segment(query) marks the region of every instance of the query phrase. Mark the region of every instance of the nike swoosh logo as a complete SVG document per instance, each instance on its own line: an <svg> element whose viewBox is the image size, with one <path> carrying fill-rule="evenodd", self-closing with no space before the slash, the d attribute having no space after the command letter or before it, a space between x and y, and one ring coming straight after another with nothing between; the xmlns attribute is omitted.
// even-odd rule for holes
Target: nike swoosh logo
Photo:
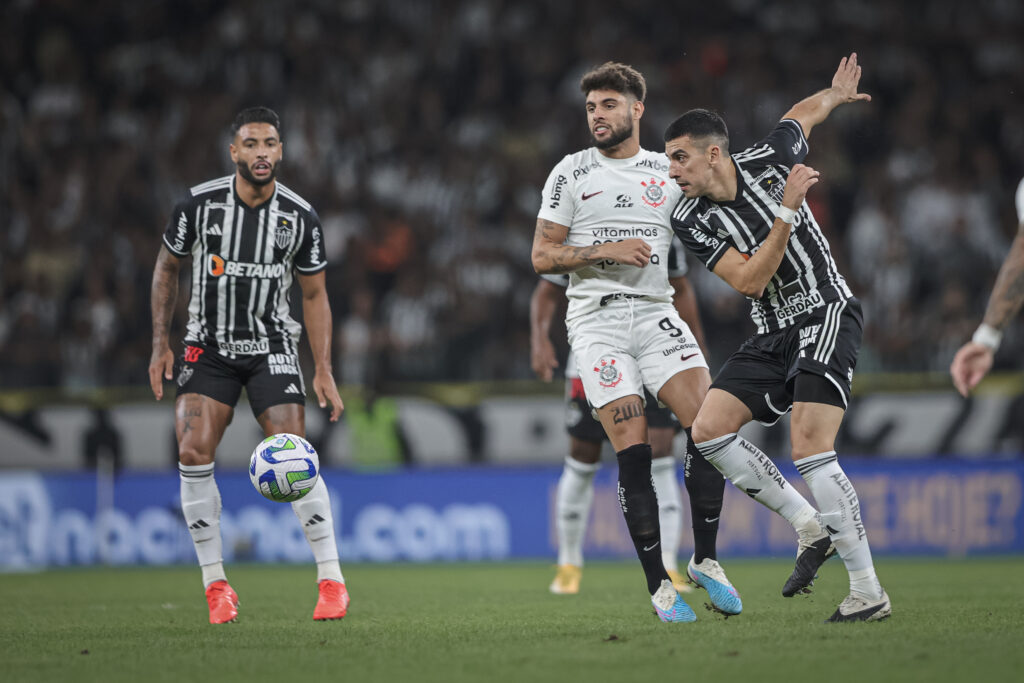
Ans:
<svg viewBox="0 0 1024 683"><path fill-rule="evenodd" d="M603 193L603 191L600 191L589 194L583 193L582 196L582 200L585 201L599 194Z"/></svg>
<svg viewBox="0 0 1024 683"><path fill-rule="evenodd" d="M659 545L660 541L655 543L649 547L644 547L643 550L645 551L649 551L655 548Z"/></svg>
<svg viewBox="0 0 1024 683"><path fill-rule="evenodd" d="M713 523L719 520L720 518L721 517L717 517L713 518L705 518L705 522L708 523Z"/></svg>
<svg viewBox="0 0 1024 683"><path fill-rule="evenodd" d="M681 361L685 361L698 355L697 353L691 353L693 354L685 355L681 355L680 359Z"/></svg>

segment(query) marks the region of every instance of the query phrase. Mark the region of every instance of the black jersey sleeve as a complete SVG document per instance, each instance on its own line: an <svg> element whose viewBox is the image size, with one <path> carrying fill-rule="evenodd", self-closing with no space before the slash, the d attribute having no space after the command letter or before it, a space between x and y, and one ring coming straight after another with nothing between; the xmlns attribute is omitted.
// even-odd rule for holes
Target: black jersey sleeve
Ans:
<svg viewBox="0 0 1024 683"><path fill-rule="evenodd" d="M712 272L715 266L731 245L728 241L721 239L698 221L695 216L695 211L691 210L680 218L673 216L672 221L673 230L688 252L692 254L707 267Z"/></svg>
<svg viewBox="0 0 1024 683"><path fill-rule="evenodd" d="M783 119L777 125L767 136L750 148L736 155L751 163L759 165L776 165L783 166L788 169L798 163L802 163L809 151L808 144L801 125L795 119Z"/></svg>
<svg viewBox="0 0 1024 683"><path fill-rule="evenodd" d="M324 247L322 226L318 215L315 210L311 209L304 219L304 227L301 243L294 259L294 266L296 270L305 275L312 274L324 269L327 264Z"/></svg>
<svg viewBox="0 0 1024 683"><path fill-rule="evenodd" d="M196 226L196 203L189 198L176 204L169 219L163 237L164 243L170 252L179 257L184 257L189 255L195 242L197 233Z"/></svg>

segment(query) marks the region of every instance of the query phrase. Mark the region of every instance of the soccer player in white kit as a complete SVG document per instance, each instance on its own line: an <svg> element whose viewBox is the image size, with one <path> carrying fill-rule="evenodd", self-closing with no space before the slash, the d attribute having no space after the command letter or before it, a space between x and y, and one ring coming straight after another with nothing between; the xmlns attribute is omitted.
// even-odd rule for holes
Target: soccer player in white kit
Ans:
<svg viewBox="0 0 1024 683"><path fill-rule="evenodd" d="M673 587L662 561L657 500L651 477L651 453L644 414L644 387L672 410L684 427L690 427L711 382L707 364L694 336L672 305L673 291L667 278L667 259L672 237L669 215L680 194L668 176L665 155L641 149L637 125L644 112L646 86L643 77L629 66L609 62L584 75L581 84L594 147L566 156L551 173L545 185L533 243L532 263L539 274L570 273L566 327L586 394L616 452L619 465L618 499L647 581L655 611L664 622L694 621L697 617ZM721 572L722 579L739 607L739 597Z"/></svg>

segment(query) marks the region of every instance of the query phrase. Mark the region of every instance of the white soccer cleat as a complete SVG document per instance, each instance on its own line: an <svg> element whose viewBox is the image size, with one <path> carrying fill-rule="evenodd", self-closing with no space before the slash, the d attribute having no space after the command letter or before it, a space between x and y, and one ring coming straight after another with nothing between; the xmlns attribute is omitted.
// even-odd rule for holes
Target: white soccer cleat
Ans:
<svg viewBox="0 0 1024 683"><path fill-rule="evenodd" d="M891 616L891 601L883 589L881 596L878 600L873 600L861 595L852 593L843 600L835 612L826 622L880 621Z"/></svg>

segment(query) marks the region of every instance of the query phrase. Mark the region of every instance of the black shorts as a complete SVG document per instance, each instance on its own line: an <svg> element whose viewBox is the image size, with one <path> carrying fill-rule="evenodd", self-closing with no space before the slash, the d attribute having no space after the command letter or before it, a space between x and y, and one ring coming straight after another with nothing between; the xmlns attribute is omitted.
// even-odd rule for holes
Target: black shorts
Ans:
<svg viewBox="0 0 1024 683"><path fill-rule="evenodd" d="M216 348L203 345L188 345L177 364L176 372L177 394L196 393L204 395L233 407L237 404L241 389L245 387L252 412L257 418L267 409L275 405L290 403L304 404L306 399L304 383L297 356L286 353L276 353L240 356L234 359L222 357Z"/></svg>
<svg viewBox="0 0 1024 683"><path fill-rule="evenodd" d="M566 421L568 434L575 438L592 442L601 442L607 438L604 430L598 419L594 419L591 407L586 397L582 382L579 378L566 379ZM645 412L649 427L678 429L680 423L668 407L659 407L658 400L645 390L646 407Z"/></svg>
<svg viewBox="0 0 1024 683"><path fill-rule="evenodd" d="M862 338L863 320L859 300L853 298L830 303L811 312L783 330L752 336L724 364L712 385L737 397L750 409L754 419L766 425L774 424L791 409L794 400L830 404L844 408L848 405L853 375ZM802 372L820 377L824 381L807 383L808 396L794 396L796 376Z"/></svg>

